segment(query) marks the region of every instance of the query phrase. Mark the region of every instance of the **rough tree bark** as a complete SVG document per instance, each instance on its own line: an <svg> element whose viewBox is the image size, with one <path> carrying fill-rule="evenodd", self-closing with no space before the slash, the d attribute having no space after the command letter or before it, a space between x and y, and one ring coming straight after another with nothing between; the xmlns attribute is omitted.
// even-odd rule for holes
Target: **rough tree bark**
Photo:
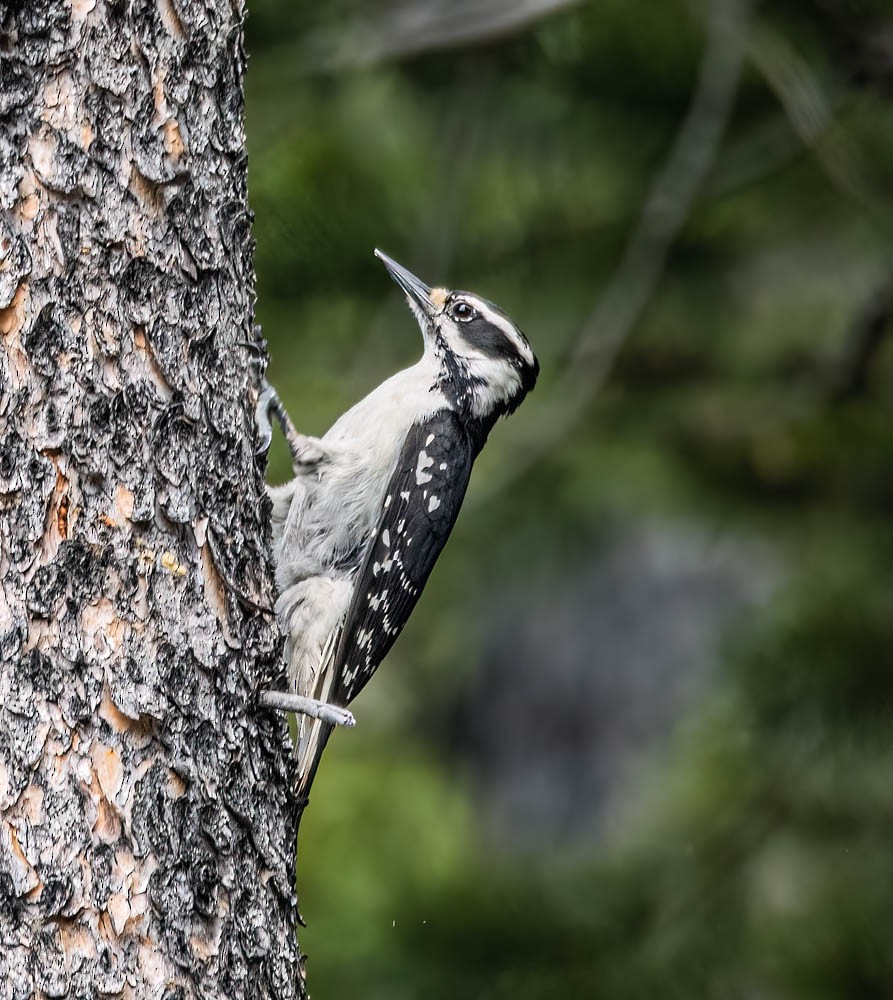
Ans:
<svg viewBox="0 0 893 1000"><path fill-rule="evenodd" d="M273 600L265 501L253 449L251 356L253 279L242 111L242 9L238 0L6 0L0 7L0 657L0 997L291 997L300 992L294 889L294 808L287 789L288 738L284 720L253 708L255 688L278 670L280 638L272 617L255 609Z"/></svg>

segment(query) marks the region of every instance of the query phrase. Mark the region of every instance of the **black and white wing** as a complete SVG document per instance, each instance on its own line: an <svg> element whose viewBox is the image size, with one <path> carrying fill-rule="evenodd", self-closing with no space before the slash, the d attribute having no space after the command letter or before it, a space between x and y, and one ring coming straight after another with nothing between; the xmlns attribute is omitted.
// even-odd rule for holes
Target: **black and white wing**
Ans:
<svg viewBox="0 0 893 1000"><path fill-rule="evenodd" d="M332 701L346 706L363 688L402 631L452 530L464 497L477 451L454 411L444 408L410 430L387 489L382 515L356 579L353 598L342 629L334 659L335 688Z"/></svg>

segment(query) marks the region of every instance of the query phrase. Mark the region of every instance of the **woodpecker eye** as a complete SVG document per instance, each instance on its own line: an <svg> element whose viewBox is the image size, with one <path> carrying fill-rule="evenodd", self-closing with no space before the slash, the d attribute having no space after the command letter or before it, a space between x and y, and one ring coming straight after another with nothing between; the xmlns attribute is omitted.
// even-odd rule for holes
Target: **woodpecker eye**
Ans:
<svg viewBox="0 0 893 1000"><path fill-rule="evenodd" d="M474 308L467 302L463 300L459 300L453 306L451 310L451 314L454 319L462 322L466 322L472 319L476 314Z"/></svg>

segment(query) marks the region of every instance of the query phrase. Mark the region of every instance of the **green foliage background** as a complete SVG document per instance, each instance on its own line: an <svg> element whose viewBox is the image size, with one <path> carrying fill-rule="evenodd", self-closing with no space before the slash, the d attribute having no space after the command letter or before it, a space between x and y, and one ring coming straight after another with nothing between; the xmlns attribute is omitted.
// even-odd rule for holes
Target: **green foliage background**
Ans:
<svg viewBox="0 0 893 1000"><path fill-rule="evenodd" d="M339 34L379 14L384 4L307 5L251 0L247 115L258 272L258 317L271 346L271 375L298 425L313 434L421 349L415 325L371 251L379 245L431 282L473 288L504 305L525 329L542 362L542 382L511 423L496 430L478 468L467 508L407 631L356 708L359 726L333 739L302 826L299 877L311 989L317 997L617 997L828 998L893 996L893 597L892 346L880 337L860 379L851 363L866 312L890 300L893 239L893 12L880 0L780 0L754 10L750 37L771 41L795 82L787 96L818 92L830 113L806 138L749 51L734 111L717 158L644 315L629 332L605 385L577 421L548 438L575 342L609 281L689 103L704 45L703 8L682 0L643 3L603 0L570 8L500 39L358 67L325 68L320 31ZM446 708L470 686L480 667L487 613L504 587L546 595L595 562L617 517L676 519L765 546L781 568L771 600L739 616L723 643L712 678L650 762L630 817L580 847L509 849L481 823L469 766L448 746ZM531 437L545 433L550 445L515 481L503 484ZM281 441L270 462L273 481L289 474ZM587 669L623 671L593 651Z"/></svg>

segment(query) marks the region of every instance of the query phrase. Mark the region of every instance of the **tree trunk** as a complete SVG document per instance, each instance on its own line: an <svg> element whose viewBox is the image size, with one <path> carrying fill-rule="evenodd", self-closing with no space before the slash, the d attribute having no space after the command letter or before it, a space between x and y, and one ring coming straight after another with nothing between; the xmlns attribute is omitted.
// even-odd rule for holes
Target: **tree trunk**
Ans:
<svg viewBox="0 0 893 1000"><path fill-rule="evenodd" d="M253 695L279 671L280 637L271 613L272 587L267 502L254 452L251 323L254 292L242 106L242 9L238 0L6 0L0 14L0 481L0 997L291 997L300 992L294 887L294 807L288 791L288 738L284 718L257 712Z"/></svg>

